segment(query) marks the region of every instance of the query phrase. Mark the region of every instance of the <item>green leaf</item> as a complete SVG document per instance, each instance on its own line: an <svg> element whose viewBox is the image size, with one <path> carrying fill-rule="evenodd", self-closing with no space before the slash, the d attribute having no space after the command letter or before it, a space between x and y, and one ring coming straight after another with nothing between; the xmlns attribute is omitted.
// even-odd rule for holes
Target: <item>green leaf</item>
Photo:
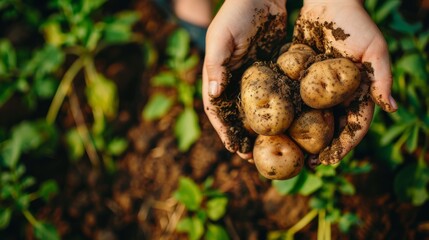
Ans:
<svg viewBox="0 0 429 240"><path fill-rule="evenodd" d="M89 14L93 11L98 9L108 0L83 0L82 3L83 4L81 12L85 14Z"/></svg>
<svg viewBox="0 0 429 240"><path fill-rule="evenodd" d="M193 108L185 108L184 110L178 117L174 127L174 133L178 140L178 147L180 151L185 152L189 149L192 145L200 136L201 132L200 127L198 121L198 116Z"/></svg>
<svg viewBox="0 0 429 240"><path fill-rule="evenodd" d="M338 224L338 226L341 232L346 233L348 233L350 230L352 226L361 224L361 221L359 217L355 214L350 213L346 213L340 217Z"/></svg>
<svg viewBox="0 0 429 240"><path fill-rule="evenodd" d="M162 94L154 94L150 99L146 105L144 109L142 114L144 119L149 121L158 119L165 115L170 110L174 103L173 99L166 96Z"/></svg>
<svg viewBox="0 0 429 240"><path fill-rule="evenodd" d="M18 162L19 159L22 152L20 140L12 138L10 141L6 142L0 152L0 163L1 165L6 167L11 168L15 167Z"/></svg>
<svg viewBox="0 0 429 240"><path fill-rule="evenodd" d="M404 122L406 123L403 123L397 124L389 128L385 134L384 134L380 140L380 145L382 146L386 146L386 145L391 143L394 139L404 132L405 130L411 126L411 124Z"/></svg>
<svg viewBox="0 0 429 240"><path fill-rule="evenodd" d="M159 86L172 87L176 85L178 80L177 79L174 73L169 71L164 71L166 72L161 72L153 77L151 80L152 85L155 86Z"/></svg>
<svg viewBox="0 0 429 240"><path fill-rule="evenodd" d="M126 139L122 138L116 138L112 140L108 143L107 150L111 155L115 156L118 156L122 154L126 150L128 146L128 142Z"/></svg>
<svg viewBox="0 0 429 240"><path fill-rule="evenodd" d="M38 194L41 198L47 202L48 200L56 194L58 193L59 189L58 184L53 180L48 180L44 182L43 182L39 188L38 190Z"/></svg>
<svg viewBox="0 0 429 240"><path fill-rule="evenodd" d="M103 41L111 44L120 43L124 43L132 40L133 30L132 32L132 27L139 18L138 12L128 11L124 11L114 15L116 16L108 17L104 22L103 37Z"/></svg>
<svg viewBox="0 0 429 240"><path fill-rule="evenodd" d="M375 16L375 20L376 22L380 22L384 20L389 14L398 8L401 3L399 0L390 0L392 1L387 1L378 9L377 10Z"/></svg>
<svg viewBox="0 0 429 240"><path fill-rule="evenodd" d="M7 228L10 222L10 221L12 214L12 209L10 208L0 208L0 230L3 229Z"/></svg>
<svg viewBox="0 0 429 240"><path fill-rule="evenodd" d="M225 214L228 202L228 199L225 197L217 197L219 198L214 198L207 201L207 212L208 216L211 220L216 221L223 217Z"/></svg>
<svg viewBox="0 0 429 240"><path fill-rule="evenodd" d="M203 189L204 191L209 190L212 186L214 182L214 178L210 176L210 177L207 178L203 183Z"/></svg>
<svg viewBox="0 0 429 240"><path fill-rule="evenodd" d="M113 81L106 78L101 74L97 74L97 76L90 79L90 81L86 89L86 95L88 99L90 106L94 109L101 109L104 115L108 118L112 118L116 116L118 105L118 101L119 99L117 93L117 89L116 85Z"/></svg>
<svg viewBox="0 0 429 240"><path fill-rule="evenodd" d="M429 198L429 194L427 189L427 185L429 182L429 168L426 166L422 166L415 163L406 166L397 173L394 180L394 189L396 194L401 201L408 201L417 206L419 206L426 202Z"/></svg>
<svg viewBox="0 0 429 240"><path fill-rule="evenodd" d="M25 176L22 180L21 178L19 185L21 189L25 189L34 185L36 181L34 178L34 177L29 176Z"/></svg>
<svg viewBox="0 0 429 240"><path fill-rule="evenodd" d="M177 190L175 191L173 196L180 202L185 205L186 208L191 211L196 211L200 206L203 198L202 193L198 186L197 185L192 179L185 177L181 177L179 180L179 186Z"/></svg>
<svg viewBox="0 0 429 240"><path fill-rule="evenodd" d="M82 140L76 128L72 128L67 132L65 136L67 147L67 151L69 156L71 160L76 160L80 158L84 155L85 151L85 148Z"/></svg>
<svg viewBox="0 0 429 240"><path fill-rule="evenodd" d="M181 72L185 72L193 68L198 64L199 60L199 56L197 54L193 54L187 58L179 65L180 67L180 69L176 69Z"/></svg>
<svg viewBox="0 0 429 240"><path fill-rule="evenodd" d="M399 32L409 34L414 34L420 30L421 30L423 25L421 24L423 23L419 22L413 24L406 22L406 21L402 15L397 11L395 11L391 14L393 14L393 18L390 25L391 28Z"/></svg>
<svg viewBox="0 0 429 240"><path fill-rule="evenodd" d="M418 140L419 130L420 128L418 124L414 125L411 133L409 137L406 142L406 146L409 152L414 152L416 149L418 145Z"/></svg>
<svg viewBox="0 0 429 240"><path fill-rule="evenodd" d="M296 186L298 188L298 192L303 195L306 196L311 194L316 191L322 187L323 183L321 178L309 172L306 170L301 171L301 172L299 181Z"/></svg>
<svg viewBox="0 0 429 240"><path fill-rule="evenodd" d="M186 232L188 235L190 240L197 240L201 238L204 233L204 227L203 223L200 219L196 217L190 217L192 218L187 218L181 219L177 225L176 229L180 232Z"/></svg>
<svg viewBox="0 0 429 240"><path fill-rule="evenodd" d="M354 195L356 190L355 189L354 185L349 182L349 181L342 177L340 178L339 179L339 190L342 194L347 195Z"/></svg>
<svg viewBox="0 0 429 240"><path fill-rule="evenodd" d="M190 37L187 31L181 28L179 28L171 34L172 35L168 38L166 51L169 56L175 61L184 61L189 53L190 45Z"/></svg>
<svg viewBox="0 0 429 240"><path fill-rule="evenodd" d="M58 48L52 45L45 45L41 50L36 51L31 59L25 66L23 69L23 76L35 76L36 79L43 78L46 74L53 73L63 64L65 57L65 53ZM46 60L49 59L49 61Z"/></svg>
<svg viewBox="0 0 429 240"><path fill-rule="evenodd" d="M316 174L320 176L334 176L336 173L335 168L333 166L329 165L321 165L316 168Z"/></svg>
<svg viewBox="0 0 429 240"><path fill-rule="evenodd" d="M185 105L185 107L191 108L193 107L194 97L195 87L192 85L185 83L180 83L178 86L178 95L179 101Z"/></svg>
<svg viewBox="0 0 429 240"><path fill-rule="evenodd" d="M204 239L209 240L228 240L230 239L228 234L226 230L222 226L215 224L208 224L207 227L207 231Z"/></svg>
<svg viewBox="0 0 429 240"><path fill-rule="evenodd" d="M46 43L56 47L61 47L61 45L65 44L67 40L67 35L62 32L60 24L56 19L51 19L46 22L42 25L42 29L45 39Z"/></svg>
<svg viewBox="0 0 429 240"><path fill-rule="evenodd" d="M12 97L14 93L17 89L15 82L7 82L3 83L2 81L0 88L0 107L5 103Z"/></svg>
<svg viewBox="0 0 429 240"><path fill-rule="evenodd" d="M282 195L293 193L294 188L296 184L298 181L300 175L298 175L294 177L286 180L274 180L273 179L272 184L277 191Z"/></svg>
<svg viewBox="0 0 429 240"><path fill-rule="evenodd" d="M417 53L411 53L405 55L398 60L396 64L396 67L402 69L407 73L419 80L423 83L425 83L425 81L428 77L428 73L426 71L426 61L423 57L423 56Z"/></svg>
<svg viewBox="0 0 429 240"><path fill-rule="evenodd" d="M22 211L28 209L31 199L30 201L30 195L26 194L22 195L19 195L17 200L16 201L17 208Z"/></svg>
<svg viewBox="0 0 429 240"><path fill-rule="evenodd" d="M326 209L328 204L328 202L326 200L315 196L315 197L310 198L309 202L309 206L314 209Z"/></svg>
<svg viewBox="0 0 429 240"><path fill-rule="evenodd" d="M0 76L6 76L11 73L10 72L16 68L17 63L15 50L12 45L8 40L0 40Z"/></svg>
<svg viewBox="0 0 429 240"><path fill-rule="evenodd" d="M35 80L32 90L35 92L38 97L45 99L52 98L55 93L58 87L58 83L55 79L46 77L47 78L37 79Z"/></svg>
<svg viewBox="0 0 429 240"><path fill-rule="evenodd" d="M56 228L52 224L41 222L40 222L34 226L34 234L37 239L44 240L59 240L61 239L59 234Z"/></svg>

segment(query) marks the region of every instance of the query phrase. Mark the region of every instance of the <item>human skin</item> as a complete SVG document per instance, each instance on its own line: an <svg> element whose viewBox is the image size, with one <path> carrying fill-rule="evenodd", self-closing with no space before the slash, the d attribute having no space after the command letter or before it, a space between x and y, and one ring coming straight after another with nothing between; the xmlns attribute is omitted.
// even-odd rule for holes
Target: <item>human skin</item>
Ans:
<svg viewBox="0 0 429 240"><path fill-rule="evenodd" d="M306 28L305 22L333 22L335 28L341 28L348 36L344 39L335 39L330 28L324 30L322 45L318 46L319 52L331 53L333 49L342 56L350 58L357 63L364 63L371 66L373 74L370 74L370 95L374 102L387 112L394 112L397 108L396 104L391 95L392 78L387 45L382 34L365 10L361 0L305 0L295 27L295 34L300 31L304 33L303 38L304 42L312 43L313 36ZM226 0L222 7L209 26L206 41L206 52L203 69L203 98L206 114L227 149L245 159L253 158L251 153L244 154L237 151L237 146L231 146L227 133L227 128L218 117L210 100L219 96L227 83L227 73L240 67L249 57L250 46L247 40L256 34L256 24L252 22L255 9L265 8L269 6L269 14L275 14L282 13L286 16L285 1L238 0ZM349 138L339 137L339 143L344 150L336 155L336 159L328 162L335 162L343 157L362 140L369 128L374 108L373 104L361 105L359 112L366 116L361 128L349 143Z"/></svg>

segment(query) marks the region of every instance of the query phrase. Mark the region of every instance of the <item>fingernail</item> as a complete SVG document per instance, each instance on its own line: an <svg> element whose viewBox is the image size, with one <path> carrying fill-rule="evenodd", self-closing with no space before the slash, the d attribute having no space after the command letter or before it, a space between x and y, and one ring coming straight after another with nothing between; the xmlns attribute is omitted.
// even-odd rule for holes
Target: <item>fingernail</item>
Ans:
<svg viewBox="0 0 429 240"><path fill-rule="evenodd" d="M210 81L209 84L209 95L213 97L218 97L220 93L219 92L219 84L215 81Z"/></svg>
<svg viewBox="0 0 429 240"><path fill-rule="evenodd" d="M397 104L393 97L391 96L389 96L389 99L391 107L395 110L398 108L397 105Z"/></svg>

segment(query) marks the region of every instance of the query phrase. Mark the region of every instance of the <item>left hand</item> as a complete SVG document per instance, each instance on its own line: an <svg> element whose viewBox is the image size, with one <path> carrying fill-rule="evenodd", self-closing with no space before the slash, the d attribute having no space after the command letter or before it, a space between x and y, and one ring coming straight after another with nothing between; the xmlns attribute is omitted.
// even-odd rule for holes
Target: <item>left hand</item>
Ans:
<svg viewBox="0 0 429 240"><path fill-rule="evenodd" d="M361 0L304 0L304 4L301 10L300 15L295 25L294 36L294 42L304 43L316 49L320 53L326 53L338 57L346 57L363 66L367 69L369 80L363 81L355 98L349 101L347 108L346 125L330 146L323 150L319 155L319 161L325 164L333 164L338 162L360 142L366 134L370 126L374 109L374 102L387 112L394 112L397 108L396 103L391 94L392 77L387 45L382 34L365 10Z"/></svg>

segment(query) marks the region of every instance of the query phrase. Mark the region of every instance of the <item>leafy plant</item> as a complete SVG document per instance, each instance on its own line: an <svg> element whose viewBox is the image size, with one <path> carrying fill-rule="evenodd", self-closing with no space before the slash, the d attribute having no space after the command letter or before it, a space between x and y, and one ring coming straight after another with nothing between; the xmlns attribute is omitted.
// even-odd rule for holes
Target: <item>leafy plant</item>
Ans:
<svg viewBox="0 0 429 240"><path fill-rule="evenodd" d="M26 103L26 111L33 114L36 120L46 109L40 107L51 101L45 120L26 121L13 125L10 133L5 130L0 131L0 169L2 173L0 179L0 229L6 229L16 212L21 212L34 229L34 236L39 239L59 239L59 234L53 225L35 218L32 212L32 203L36 200L48 201L50 197L58 191L57 183L52 180L39 184L34 177L28 175L22 157L42 159L57 152L58 139L65 137L70 146L69 155L71 159L79 159L86 152L93 165L97 168L101 163L100 156L107 170L112 172L115 168L113 158L119 156L129 145L125 139L114 136L109 130L109 121L116 119L118 104L116 84L96 69L94 58L107 46L142 40L142 36L137 36L132 30L133 25L139 18L135 12L125 11L110 15L99 14L105 0L81 0L77 1L65 0L51 0L33 7L33 3L14 0L0 1L1 17L2 23L19 19L25 22L34 34L41 32L44 36L39 36L43 41L25 46L14 46L14 41L7 39L0 39L0 108L8 104L12 98L21 99ZM68 101L71 114L77 126L64 135L55 126L57 116L64 101ZM82 71L85 80L83 90L86 100L79 99L77 92L82 89L75 88L73 82ZM82 102L90 106L93 121L89 122L85 119L81 106Z"/></svg>
<svg viewBox="0 0 429 240"><path fill-rule="evenodd" d="M184 108L177 117L174 127L174 133L177 138L179 150L186 152L199 137L201 132L198 121L198 116L193 105L195 96L199 89L191 82L187 79L187 75L191 70L195 68L199 61L198 54L190 54L190 38L188 33L183 29L179 28L171 34L168 40L168 45L166 49L166 54L168 58L166 62L167 69L154 76L151 81L152 86L159 87L174 88L177 92L177 96L172 97L162 93L157 93L151 96L142 113L144 119L149 120L155 120L160 118L166 114L176 104L181 104Z"/></svg>
<svg viewBox="0 0 429 240"><path fill-rule="evenodd" d="M291 228L285 232L283 231L276 231L269 234L269 239L293 239L294 234L311 222L318 215L318 239L331 239L331 224L338 224L340 230L345 233L349 231L351 227L360 223L359 216L349 212L342 212L339 203L339 198L342 194L350 196L355 194L355 186L348 180L347 176L351 174L360 174L368 172L372 169L370 163L360 163L352 160L353 152L350 152L341 162L341 164L330 166L321 165L316 168L314 173L304 169L298 176L287 180L276 180L271 183L281 195L290 194L300 194L306 196L311 196L309 203L312 210Z"/></svg>
<svg viewBox="0 0 429 240"><path fill-rule="evenodd" d="M179 178L179 188L175 191L174 196L180 203L184 204L190 215L180 220L176 228L178 232L183 232L188 234L189 239L194 240L201 239L204 234L204 239L211 240L222 240L229 239L229 236L223 226L218 223L223 216L224 216L227 209L228 199L226 195L213 188L212 189L213 179L209 178L203 183L201 189L192 179L185 177Z"/></svg>
<svg viewBox="0 0 429 240"><path fill-rule="evenodd" d="M427 164L427 150L429 146L429 88L427 84L429 77L428 72L429 68L427 50L429 39L429 30L424 30L421 22L412 23L407 21L400 12L400 0L384 1L371 0L366 2L367 8L373 18L379 25L386 37L392 61L393 83L392 90L393 94L398 101L398 112L391 114L386 114L377 109L370 133L379 149L378 158L384 162L390 169L396 173L394 184L395 193L400 200L408 201L418 206L429 200L429 195L427 188L429 181L429 168Z"/></svg>
<svg viewBox="0 0 429 240"><path fill-rule="evenodd" d="M37 190L32 190L36 184L36 178L26 175L26 167L19 161L22 155L32 151L43 152L47 152L51 151L57 140L57 130L43 121L37 121L35 122L23 122L13 128L9 137L0 141L0 169L2 173L0 179L0 230L8 227L12 216L16 212L21 212L27 220L33 227L35 236L39 239L60 239L55 227L49 223L43 221L37 220L31 212L31 203L38 199L41 199L46 202L54 195L58 192L58 187L56 182L52 180L45 181L39 185Z"/></svg>

